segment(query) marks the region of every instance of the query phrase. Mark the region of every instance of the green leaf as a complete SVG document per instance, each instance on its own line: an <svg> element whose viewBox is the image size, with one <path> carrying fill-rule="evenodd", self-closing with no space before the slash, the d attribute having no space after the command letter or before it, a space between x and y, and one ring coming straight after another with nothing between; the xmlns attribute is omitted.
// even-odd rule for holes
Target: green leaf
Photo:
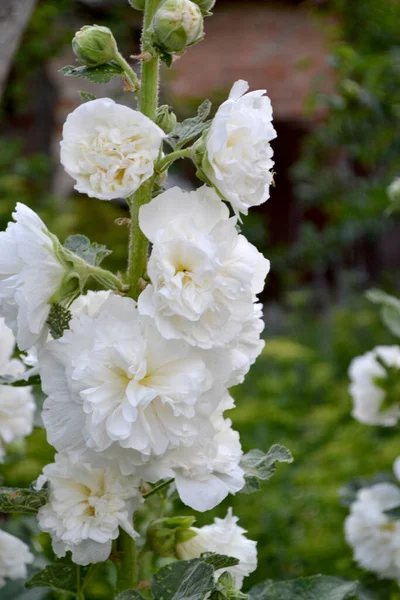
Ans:
<svg viewBox="0 0 400 600"><path fill-rule="evenodd" d="M65 248L73 252L88 263L90 265L95 266L99 266L104 259L112 253L106 246L92 242L86 236L79 234L68 236L64 244Z"/></svg>
<svg viewBox="0 0 400 600"><path fill-rule="evenodd" d="M47 503L48 496L48 491L45 489L38 491L26 488L12 488L0 487L0 513L11 513L36 514L40 507Z"/></svg>
<svg viewBox="0 0 400 600"><path fill-rule="evenodd" d="M82 91L77 92L79 93L82 103L84 103L95 100L98 98L96 96L90 93Z"/></svg>
<svg viewBox="0 0 400 600"><path fill-rule="evenodd" d="M236 558L228 556L210 552L205 553L201 554L201 560L209 565L213 567L214 570L225 569L239 564L239 560Z"/></svg>
<svg viewBox="0 0 400 600"><path fill-rule="evenodd" d="M151 589L155 599L160 600L203 600L209 592L213 591L214 585L214 571L212 567L199 559L195 559L188 561L180 561L166 566L162 568L153 576Z"/></svg>
<svg viewBox="0 0 400 600"><path fill-rule="evenodd" d="M17 377L6 375L0 377L0 385L9 385L15 387L23 387L35 385L41 385L41 380L39 375L34 375L26 379L21 379L21 376Z"/></svg>
<svg viewBox="0 0 400 600"><path fill-rule="evenodd" d="M58 339L62 337L64 333L69 327L69 323L72 318L72 313L67 309L61 305L57 303L51 305L51 307L48 318L46 322L49 328L50 333L54 339Z"/></svg>
<svg viewBox="0 0 400 600"><path fill-rule="evenodd" d="M108 83L115 77L123 75L123 70L116 62L110 62L96 67L91 67L81 66L75 67L71 65L63 67L60 71L66 76L68 76L86 79L91 82L96 83Z"/></svg>
<svg viewBox="0 0 400 600"><path fill-rule="evenodd" d="M254 588L249 592L249 600L347 600L351 598L357 598L357 593L359 586L358 582L346 582L336 577L316 576L296 580L279 582L269 581Z"/></svg>
<svg viewBox="0 0 400 600"><path fill-rule="evenodd" d="M174 149L180 149L189 142L198 137L210 126L211 121L206 119L210 113L212 105L209 100L206 100L199 106L196 117L189 118L178 124L173 132L167 137L166 142Z"/></svg>
<svg viewBox="0 0 400 600"><path fill-rule="evenodd" d="M27 588L42 587L50 587L55 590L61 591L65 591L76 594L78 591L78 583L81 579L81 567L73 563L67 559L61 559L37 573L25 584Z"/></svg>
<svg viewBox="0 0 400 600"><path fill-rule="evenodd" d="M373 303L381 305L381 315L384 323L391 333L400 338L400 300L397 298L377 289L371 289L366 294L367 298Z"/></svg>
<svg viewBox="0 0 400 600"><path fill-rule="evenodd" d="M276 462L293 463L293 458L289 450L283 446L275 444L270 449L266 455L261 451L256 449L249 452L243 456L240 465L245 473L245 485L241 492L248 494L261 490L260 481L266 481L272 477L276 470Z"/></svg>
<svg viewBox="0 0 400 600"><path fill-rule="evenodd" d="M400 520L400 506L398 506L384 511L383 511L386 516L391 520L395 521Z"/></svg>
<svg viewBox="0 0 400 600"><path fill-rule="evenodd" d="M144 598L138 591L134 590L126 590L117 596L116 600L144 600Z"/></svg>

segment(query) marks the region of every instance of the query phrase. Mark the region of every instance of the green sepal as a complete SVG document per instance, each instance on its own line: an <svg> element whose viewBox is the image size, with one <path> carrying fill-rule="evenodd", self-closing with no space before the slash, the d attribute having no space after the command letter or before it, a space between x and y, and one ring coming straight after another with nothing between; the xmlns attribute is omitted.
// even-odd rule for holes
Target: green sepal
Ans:
<svg viewBox="0 0 400 600"><path fill-rule="evenodd" d="M14 488L0 487L0 513L36 514L40 507L44 505L48 500L48 491L45 487L38 491L28 488Z"/></svg>

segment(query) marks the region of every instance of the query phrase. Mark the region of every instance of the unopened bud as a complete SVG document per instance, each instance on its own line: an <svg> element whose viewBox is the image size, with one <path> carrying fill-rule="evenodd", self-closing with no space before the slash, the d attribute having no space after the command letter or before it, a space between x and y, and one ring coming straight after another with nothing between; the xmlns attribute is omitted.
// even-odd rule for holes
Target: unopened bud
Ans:
<svg viewBox="0 0 400 600"><path fill-rule="evenodd" d="M214 6L216 2L216 0L193 0L199 7L203 14L205 15L209 15L211 10Z"/></svg>
<svg viewBox="0 0 400 600"><path fill-rule="evenodd" d="M162 105L157 109L156 118L156 124L167 134L171 133L175 128L177 123L177 119L171 107L167 105Z"/></svg>
<svg viewBox="0 0 400 600"><path fill-rule="evenodd" d="M203 38L203 17L200 9L198 5L190 0L164 0L154 16L151 28L154 38L155 45L165 52L170 53L183 51L185 47L193 45L198 42Z"/></svg>
<svg viewBox="0 0 400 600"><path fill-rule="evenodd" d="M85 26L75 34L72 43L73 50L80 63L88 67L95 67L111 61L116 58L118 52L116 42L110 29L103 26L94 25L92 26Z"/></svg>
<svg viewBox="0 0 400 600"><path fill-rule="evenodd" d="M131 6L135 9L140 11L144 11L145 7L145 0L128 0Z"/></svg>
<svg viewBox="0 0 400 600"><path fill-rule="evenodd" d="M197 534L190 529L196 519L193 517L171 517L173 518L160 519L153 522L149 527L147 533L147 543L150 549L161 557L176 557L176 546L190 539Z"/></svg>

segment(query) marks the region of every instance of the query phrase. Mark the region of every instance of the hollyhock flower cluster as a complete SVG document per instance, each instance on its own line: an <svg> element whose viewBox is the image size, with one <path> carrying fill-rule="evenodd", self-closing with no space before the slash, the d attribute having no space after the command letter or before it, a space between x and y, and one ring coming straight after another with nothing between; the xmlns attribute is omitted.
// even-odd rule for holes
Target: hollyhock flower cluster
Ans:
<svg viewBox="0 0 400 600"><path fill-rule="evenodd" d="M230 202L234 211L247 215L249 208L260 205L268 199L273 178L272 169L274 164L272 160L273 153L270 143L277 135L272 123L272 106L265 89L246 93L249 88L247 81L240 80L235 83L227 100L219 107L205 140L206 151L202 159L201 168L207 178L216 188L223 198Z"/></svg>
<svg viewBox="0 0 400 600"><path fill-rule="evenodd" d="M39 526L51 535L55 554L60 557L70 551L74 562L84 565L106 560L120 528L134 538L133 513L140 505L142 485L171 479L183 503L199 511L207 511L243 488L245 481L240 440L225 412L234 406L228 389L242 381L264 346L262 308L258 300L270 268L269 262L239 231L237 214L231 217L225 197L237 213L266 200L272 176L270 141L274 136L270 103L262 91L245 95L245 82L236 82L228 101L222 106L207 135L206 179L215 185L187 193L176 187L156 196L140 208L137 225L152 245L143 290L137 299L107 290L76 297L91 272L82 258L63 248L33 211L18 204L14 222L0 236L0 312L16 334L19 348L29 351L27 361L39 372L46 399L41 413L48 440L58 453L54 463L45 467L40 483L48 482L49 500L39 511ZM67 172L76 180L76 190L103 200L129 196L154 175L165 134L145 115L107 99L85 102L69 116L64 127L60 158ZM197 546L238 557L241 564L231 569L238 585L256 566L255 543L248 540L230 512L226 518L196 532ZM51 336L47 324L53 303L69 309L71 319ZM76 275L79 283L65 302L64 287ZM102 271L99 282L109 281ZM124 293L128 286L113 287Z"/></svg>
<svg viewBox="0 0 400 600"><path fill-rule="evenodd" d="M222 555L230 556L239 560L239 564L227 569L217 570L215 574L216 579L226 570L232 574L235 580L237 589L241 589L244 578L251 574L257 567L257 542L248 539L245 535L246 531L237 524L239 519L233 515L231 507L227 513L225 519L215 518L214 523L200 528L193 527L189 529L196 535L188 540L177 545L177 553L179 558L183 560L188 560L198 558L205 552L213 552Z"/></svg>
<svg viewBox="0 0 400 600"><path fill-rule="evenodd" d="M112 99L102 98L84 103L69 115L64 125L61 146L61 161L66 171L76 182L75 189L80 192L102 200L110 200L131 195L147 180L154 174L154 163L158 156L161 142L165 134L154 122L140 112L116 103Z"/></svg>
<svg viewBox="0 0 400 600"><path fill-rule="evenodd" d="M360 357L356 357L351 363L349 369L350 382L349 391L353 399L353 407L352 416L362 423L372 425L395 426L400 416L400 346L378 346Z"/></svg>
<svg viewBox="0 0 400 600"><path fill-rule="evenodd" d="M30 387L13 387L9 385L0 385L0 460L4 458L5 451L3 445L18 441L29 435L32 431L35 408L35 404L31 389ZM7 376L15 377L23 376L26 368L22 361L12 357L15 349L15 339L13 333L5 324L4 319L0 318L0 377Z"/></svg>
<svg viewBox="0 0 400 600"><path fill-rule="evenodd" d="M360 566L376 574L381 578L396 579L400 584L400 522L392 518L384 512L400 506L400 486L390 483L380 483L368 488L362 489L358 492L356 500L352 505L350 513L345 522L345 530L346 540L353 549L355 559ZM397 479L400 479L400 458L395 460L394 469Z"/></svg>
<svg viewBox="0 0 400 600"><path fill-rule="evenodd" d="M26 544L14 536L4 531L0 530L0 588L4 586L7 578L11 580L24 579L27 577L27 566L33 562L34 558Z"/></svg>

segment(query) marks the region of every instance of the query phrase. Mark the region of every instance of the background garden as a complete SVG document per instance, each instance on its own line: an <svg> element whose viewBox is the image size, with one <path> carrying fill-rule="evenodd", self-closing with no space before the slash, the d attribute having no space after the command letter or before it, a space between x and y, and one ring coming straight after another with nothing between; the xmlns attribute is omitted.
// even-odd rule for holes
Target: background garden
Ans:
<svg viewBox="0 0 400 600"><path fill-rule="evenodd" d="M363 426L351 418L347 371L351 359L378 344L397 342L384 328L378 310L365 298L365 290L378 286L398 296L400 285L400 227L396 213L400 208L400 199L390 198L386 189L400 173L400 5L396 0L312 1L216 0L215 17L206 23L207 41L174 64L161 93L164 101L175 100L182 118L192 113L202 95L218 102L226 96L230 81L245 77L253 88L266 87L273 101L278 138L274 144L276 161L276 186L269 201L244 220L244 232L271 261L272 267L264 294L266 348L242 386L233 392L237 402L233 425L240 431L244 450L280 443L291 449L296 462L281 466L276 476L264 486L263 494L230 498L214 512L224 516L227 506L233 505L251 539L258 540L259 570L246 582L248 586L269 578L279 579L322 573L366 581L381 600L388 599L389 586L356 568L343 534L343 522L348 512L338 493L353 477L370 477L378 471L389 471L399 451L395 429ZM0 106L0 225L4 229L17 200L30 205L62 240L77 230L113 249L107 265L123 270L128 231L119 220L126 215L123 204L110 205L72 194L71 184L57 169L57 144L64 115L79 103L77 89L92 91L93 85L61 77L56 70L71 61L69 43L74 31L87 22L111 26L125 54L137 54L140 19L123 1L38 0L11 65ZM52 460L52 448L46 444L44 430L39 427L0 469L5 486L26 486L39 475L43 466ZM34 520L4 520L4 528L23 537L36 530ZM194 176L184 161L173 172L180 185L190 189ZM18 584L9 585L6 598L35 600L37 590L19 595ZM91 600L108 599L107 586L92 584ZM211 522L212 514L199 515L199 524ZM36 543L47 544L42 533Z"/></svg>

